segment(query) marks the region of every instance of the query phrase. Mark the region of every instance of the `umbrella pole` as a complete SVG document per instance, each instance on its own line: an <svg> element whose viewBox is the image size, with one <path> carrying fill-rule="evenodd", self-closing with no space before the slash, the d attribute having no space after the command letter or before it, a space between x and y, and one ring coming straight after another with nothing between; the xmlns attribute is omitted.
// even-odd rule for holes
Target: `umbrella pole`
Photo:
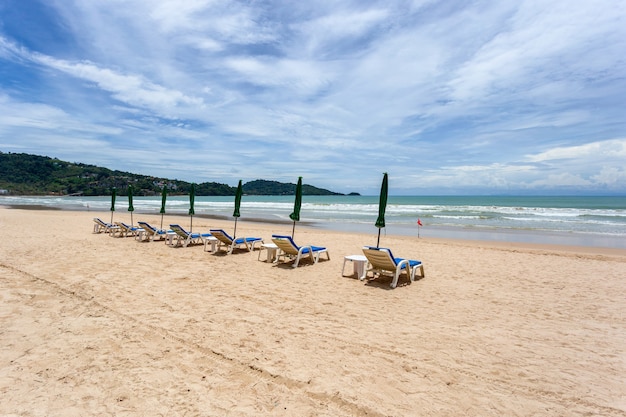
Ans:
<svg viewBox="0 0 626 417"><path fill-rule="evenodd" d="M160 229L163 230L163 214L162 212L161 220L161 224Z"/></svg>
<svg viewBox="0 0 626 417"><path fill-rule="evenodd" d="M134 226L133 217L133 213L131 210L131 227Z"/></svg>
<svg viewBox="0 0 626 417"><path fill-rule="evenodd" d="M190 232L192 232L193 226L193 215L189 216L191 217L190 228Z"/></svg>
<svg viewBox="0 0 626 417"><path fill-rule="evenodd" d="M236 235L237 221L238 219L239 218L235 217L235 222L233 236L233 241L236 237Z"/></svg>
<svg viewBox="0 0 626 417"><path fill-rule="evenodd" d="M379 246L380 238L380 234L381 232L379 227L378 232L377 247L378 248Z"/></svg>
<svg viewBox="0 0 626 417"><path fill-rule="evenodd" d="M111 211L111 219L110 223L113 224L113 211Z"/></svg>
<svg viewBox="0 0 626 417"><path fill-rule="evenodd" d="M295 229L296 221L293 222L292 235L292 240L294 237Z"/></svg>

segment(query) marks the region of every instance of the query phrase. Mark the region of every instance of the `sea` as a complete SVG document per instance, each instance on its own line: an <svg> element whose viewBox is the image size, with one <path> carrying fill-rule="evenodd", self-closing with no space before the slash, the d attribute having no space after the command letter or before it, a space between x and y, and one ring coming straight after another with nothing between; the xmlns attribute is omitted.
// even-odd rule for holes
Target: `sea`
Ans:
<svg viewBox="0 0 626 417"><path fill-rule="evenodd" d="M501 241L615 248L626 248L626 196L516 196L389 196L385 217L386 228L381 229L382 235L389 234L413 236L417 238L444 238ZM378 196L310 196L304 195L299 221L304 225L330 230L377 234L379 229L374 226L378 213ZM293 210L294 196L243 196L241 205L241 220L273 222L291 231L289 215ZM1 196L0 205L72 210L111 211L111 197L53 197ZM196 216L233 219L234 197L210 197L196 196L194 206ZM160 214L161 196L133 198L135 220L140 220L140 214ZM165 215L187 215L190 205L188 196L167 196ZM127 196L117 196L114 215L118 218L129 220Z"/></svg>

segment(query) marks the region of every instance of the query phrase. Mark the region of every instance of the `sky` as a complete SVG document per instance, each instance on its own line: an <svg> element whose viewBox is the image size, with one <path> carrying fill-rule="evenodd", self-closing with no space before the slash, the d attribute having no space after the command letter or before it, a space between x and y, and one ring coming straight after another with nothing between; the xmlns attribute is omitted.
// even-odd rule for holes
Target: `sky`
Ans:
<svg viewBox="0 0 626 417"><path fill-rule="evenodd" d="M552 194L626 194L626 3L622 0L413 1L325 0L314 1L144 0L1 0L0 5L0 152L36 154L141 174L197 182L217 182L236 186L237 182L261 179L295 183L300 175L305 183L343 193L378 194L383 172L388 172L391 195Z"/></svg>

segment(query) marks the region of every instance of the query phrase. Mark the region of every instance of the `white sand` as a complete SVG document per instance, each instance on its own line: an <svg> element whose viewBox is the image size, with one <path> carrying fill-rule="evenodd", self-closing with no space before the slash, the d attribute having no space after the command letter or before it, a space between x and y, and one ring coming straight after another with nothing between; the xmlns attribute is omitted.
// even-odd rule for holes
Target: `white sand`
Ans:
<svg viewBox="0 0 626 417"><path fill-rule="evenodd" d="M92 216L110 219L110 213L0 209L0 416L14 416L547 416L626 416L626 301L626 250L516 245L383 236L380 245L393 248L395 255L423 260L427 277L409 285L405 278L396 289L389 289L389 279L367 283L341 275L344 255L360 254L362 245L375 244L376 235L334 233L297 226L295 241L328 246L332 260L295 268L258 262L256 252L222 256L204 252L203 247L171 248L160 242L140 243L131 238L113 238L92 233ZM259 236L269 242L272 233L290 233L291 226L251 223L239 220L238 236ZM233 222L194 218L194 232L221 226L232 232ZM189 218L166 216L166 221L189 227ZM158 225L161 217L135 214L134 218ZM116 213L116 219L128 221L124 213Z"/></svg>

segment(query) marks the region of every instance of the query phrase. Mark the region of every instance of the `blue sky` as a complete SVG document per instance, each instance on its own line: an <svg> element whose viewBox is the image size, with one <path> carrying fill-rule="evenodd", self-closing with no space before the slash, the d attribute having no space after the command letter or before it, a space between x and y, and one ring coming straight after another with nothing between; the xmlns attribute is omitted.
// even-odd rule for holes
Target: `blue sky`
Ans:
<svg viewBox="0 0 626 417"><path fill-rule="evenodd" d="M32 153L138 173L198 182L213 181L236 185L238 180L267 179L294 183L301 175L305 183L345 193L377 194L384 171L389 173L390 194L626 194L626 2L621 0L481 1L369 1L87 0L1 0L0 5L0 151Z"/></svg>

